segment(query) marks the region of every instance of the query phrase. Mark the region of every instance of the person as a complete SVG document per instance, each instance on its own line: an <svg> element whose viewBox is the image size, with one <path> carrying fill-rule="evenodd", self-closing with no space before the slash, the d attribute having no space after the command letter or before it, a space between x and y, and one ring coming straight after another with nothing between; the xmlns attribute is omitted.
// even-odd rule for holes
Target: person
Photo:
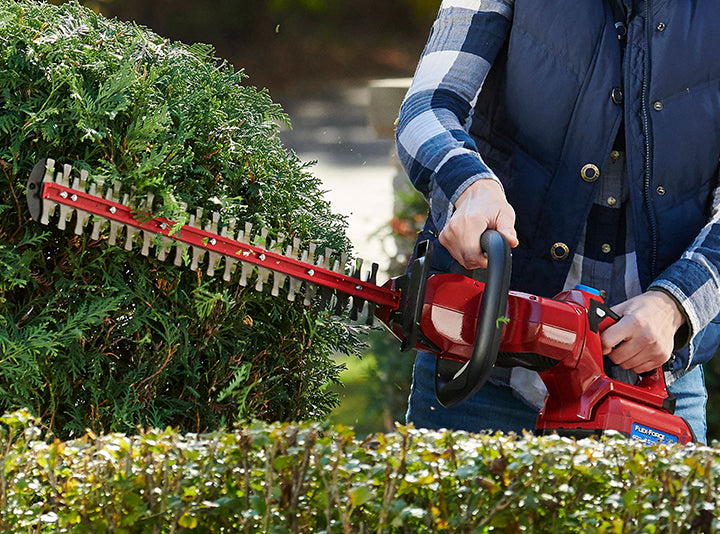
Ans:
<svg viewBox="0 0 720 534"><path fill-rule="evenodd" d="M662 366L670 392L677 397L676 414L686 419L698 441L706 442L706 393L702 365L710 359L720 342L720 199L717 168L720 155L720 35L714 22L720 20L720 3L711 1L609 0L594 2L515 0L443 0L400 112L396 130L397 153L412 183L429 200L428 218L417 239L435 241L432 269L441 272L485 267L478 238L488 227L500 232L514 249L511 289L548 297L581 283L598 289L621 319L603 332L601 341L611 375L625 379ZM511 431L532 430L545 393L536 374L521 368L496 369L476 395L449 410L439 405L434 395L434 355L420 352L416 358L407 421L423 427Z"/></svg>

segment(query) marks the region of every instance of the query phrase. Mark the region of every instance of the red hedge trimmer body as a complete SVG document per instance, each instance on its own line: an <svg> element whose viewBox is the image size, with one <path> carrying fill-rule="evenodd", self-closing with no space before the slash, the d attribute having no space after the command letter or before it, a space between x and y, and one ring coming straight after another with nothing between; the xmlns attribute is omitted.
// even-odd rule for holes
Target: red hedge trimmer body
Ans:
<svg viewBox="0 0 720 534"><path fill-rule="evenodd" d="M461 274L430 274L431 246L423 246L407 275L389 280L383 287L375 284L377 268L374 264L366 280L361 280L361 261L346 274L343 259L330 268L331 250L315 257L314 247L301 253L298 241L289 244L263 243L265 235L250 240L250 226L236 234L231 223L221 228L218 215L213 215L201 228L202 212L198 211L189 224L178 228L172 221L151 216L152 198L143 207L129 206L127 197L121 203L118 190L110 190L103 196L97 185L85 185L86 173L71 180L70 165L55 175L54 160L40 160L27 183L27 197L32 218L47 225L59 206L59 228L64 228L73 221L77 235L92 225L92 237L97 239L108 231L111 246L124 237L125 248L131 249L135 241L142 242L141 254L164 258L176 247L175 263L180 265L188 250L192 269L206 268L210 277L219 271L224 258L223 278L230 280L240 268L239 283L245 286L256 269L255 287L260 290L272 272L274 295L286 290L288 300L294 300L303 287L305 304L334 299L336 311L341 314L353 297L349 315L355 320L367 305L367 324L376 317L402 340L401 350L422 349L438 356L436 394L445 407L458 404L482 387L494 366L507 367L521 366L539 372L548 390L547 402L537 418L536 431L544 433L556 432L579 437L613 430L648 443L690 443L694 438L686 422L673 414L674 402L669 398L661 368L638 378L637 384L628 384L608 377L599 339L601 331L618 318L589 287L564 292L551 299L508 290L511 255L506 242L495 232L485 232L482 245L488 256L487 280L482 282Z"/></svg>

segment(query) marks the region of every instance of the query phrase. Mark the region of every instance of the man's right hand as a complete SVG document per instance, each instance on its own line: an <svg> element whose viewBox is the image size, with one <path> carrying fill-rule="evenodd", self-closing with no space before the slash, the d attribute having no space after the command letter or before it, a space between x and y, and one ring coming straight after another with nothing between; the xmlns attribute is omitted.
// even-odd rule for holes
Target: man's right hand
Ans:
<svg viewBox="0 0 720 534"><path fill-rule="evenodd" d="M480 237L486 229L494 229L504 236L511 247L515 247L519 244L514 227L515 219L515 211L507 201L501 185L493 179L480 179L473 183L460 195L455 203L455 210L445 227L439 235L439 241L461 265L467 269L486 268L487 260L480 248Z"/></svg>

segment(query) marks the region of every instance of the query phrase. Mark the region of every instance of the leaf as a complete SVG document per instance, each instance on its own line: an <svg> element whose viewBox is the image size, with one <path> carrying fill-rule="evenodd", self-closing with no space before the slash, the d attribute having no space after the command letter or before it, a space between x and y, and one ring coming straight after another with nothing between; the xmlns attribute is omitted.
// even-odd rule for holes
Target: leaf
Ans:
<svg viewBox="0 0 720 534"><path fill-rule="evenodd" d="M178 520L178 525L184 528L191 529L195 529L198 525L198 520L188 512L185 512Z"/></svg>
<svg viewBox="0 0 720 534"><path fill-rule="evenodd" d="M361 506L369 501L374 498L374 493L365 485L361 486L354 487L348 491L348 496L349 496L352 507L356 507Z"/></svg>

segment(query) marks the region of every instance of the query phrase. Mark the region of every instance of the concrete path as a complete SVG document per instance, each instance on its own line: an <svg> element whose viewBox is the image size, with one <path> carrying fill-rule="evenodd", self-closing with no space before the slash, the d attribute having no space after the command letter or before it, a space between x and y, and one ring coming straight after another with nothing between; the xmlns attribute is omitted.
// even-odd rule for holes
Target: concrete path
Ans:
<svg viewBox="0 0 720 534"><path fill-rule="evenodd" d="M385 272L396 246L388 236L389 222L393 214L393 179L398 171L390 159L395 144L392 138L380 138L368 124L367 111L369 100L369 88L364 82L341 83L316 88L299 90L280 95L272 95L290 117L293 129L282 128L281 138L286 146L295 151L303 161L317 161L311 170L322 182L327 191L325 195L334 212L347 216L348 224L348 235L354 246L355 255L364 260L366 266L373 262L379 263L381 273L377 280L382 283L386 279Z"/></svg>

